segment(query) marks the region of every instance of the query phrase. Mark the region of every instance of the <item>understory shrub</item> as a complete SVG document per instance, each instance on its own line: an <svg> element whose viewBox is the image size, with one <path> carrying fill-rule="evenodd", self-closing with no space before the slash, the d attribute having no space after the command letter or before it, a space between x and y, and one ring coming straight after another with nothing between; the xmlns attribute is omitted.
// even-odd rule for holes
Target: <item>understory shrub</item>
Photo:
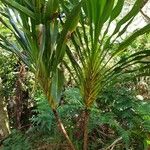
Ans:
<svg viewBox="0 0 150 150"><path fill-rule="evenodd" d="M9 136L3 143L3 150L31 150L31 144L28 139L27 136L19 131L13 130L11 134Z"/></svg>
<svg viewBox="0 0 150 150"><path fill-rule="evenodd" d="M150 132L150 105L149 101L141 101L136 98L136 93L130 88L123 83L121 84L117 84L108 88L103 90L103 93L99 97L93 106L90 110L91 112L89 124L89 146L90 150L100 149L109 147L115 140L118 140L114 147L115 150L127 149L140 150L144 150L148 147L149 141L148 137ZM32 125L28 131L25 135L18 131L13 131L11 135L4 142L4 150L21 150L20 147L27 148L22 150L28 150L32 148L36 149L42 145L46 144L51 146L57 144L53 149L61 149L57 145L66 144L64 137L62 137L58 128L56 122L49 105L45 98L42 94L37 94L35 98L35 107L33 111L33 115L31 119ZM83 120L83 105L81 95L78 88L71 87L66 89L62 95L62 98L58 110L61 118L71 138L74 142L78 150L82 149L82 142L83 134L82 136Z"/></svg>

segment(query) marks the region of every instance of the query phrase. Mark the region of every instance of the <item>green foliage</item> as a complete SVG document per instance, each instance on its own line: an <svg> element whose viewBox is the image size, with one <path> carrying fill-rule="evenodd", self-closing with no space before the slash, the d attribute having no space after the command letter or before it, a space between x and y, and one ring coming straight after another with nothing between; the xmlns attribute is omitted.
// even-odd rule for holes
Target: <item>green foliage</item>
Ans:
<svg viewBox="0 0 150 150"><path fill-rule="evenodd" d="M89 131L92 135L94 129L98 130L102 126L106 126L112 131L113 137L104 140L100 145L96 139L93 143L96 150L98 145L104 147L112 142L114 138L121 136L123 141L121 144L124 148L143 149L144 146L138 147L138 142L142 143L147 140L147 134L150 130L149 106L149 102L141 102L137 100L130 89L123 84L118 82L118 77L128 73L131 73L149 68L149 61L150 51L148 46L144 47L145 40L138 46L138 50L133 50L136 46L128 48L135 39L141 35L150 32L150 24L145 25L143 28L137 30L123 39L122 38L125 32L141 9L144 5L146 1L136 0L130 11L122 17L119 16L123 8L125 0L83 0L79 2L78 0L57 1L51 0L20 1L16 0L1 0L0 13L0 21L4 27L11 33L5 35L5 30L3 29L0 35L0 46L5 49L14 53L27 65L34 74L37 82L44 91L45 97L41 94L36 97L36 109L32 112L37 113L31 119L33 124L33 128L45 133L48 131L54 139L58 137L61 143L63 138L57 135L56 123L49 106L54 110L57 108L60 115L71 138L81 146L82 142L76 140L74 131L79 123L80 129L84 128L82 124L85 119L82 115L85 109L90 111L90 116ZM78 88L74 88L66 89L63 94L64 78L64 66L69 70ZM110 33L111 24L117 20L114 30ZM66 53L67 57L67 63L63 59ZM96 135L97 139L102 139L100 135ZM9 39L10 34L13 38ZM4 76L5 72L0 73ZM13 79L14 75L9 78ZM49 104L45 101L48 100ZM62 16L64 13L64 19Z"/></svg>
<svg viewBox="0 0 150 150"><path fill-rule="evenodd" d="M79 91L79 89L75 88L68 88L64 91L63 96L63 98L60 103L61 103L59 107L58 108L59 114L63 121L66 127L70 128L70 127L72 128L74 124L73 119L76 116L74 115L79 115L79 114L81 111L83 106L81 98ZM33 114L35 114L31 119L31 120L33 124L39 131L52 133L53 132L56 125L55 120L55 119L51 110L49 109L50 107L46 99L42 94L38 94L35 98L35 109L33 109Z"/></svg>
<svg viewBox="0 0 150 150"><path fill-rule="evenodd" d="M2 16L0 20L4 27L8 29L14 37L16 39L12 41L8 39L7 35L0 34L0 46L5 49L14 53L26 64L35 75L38 82L42 88L49 102L52 109L56 109L59 102L62 90L63 84L63 80L64 76L60 66L65 53L66 44L68 33L73 28L74 24L74 20L76 20L76 13L80 12L81 5L79 1L78 6L74 6L72 10L67 15L64 25L62 26L61 22L58 20L60 11L60 6L57 0L53 1L52 0L46 1L41 0L29 1L22 1L12 0L10 1L6 0L2 0L2 6L0 9L0 15ZM75 21L76 26L78 21Z"/></svg>
<svg viewBox="0 0 150 150"><path fill-rule="evenodd" d="M35 97L35 107L33 110L33 114L36 114L31 118L32 126L33 124L32 128L29 129L28 134L32 134L31 139L35 144L38 141L44 140L44 143L61 143L65 142L63 137L60 135L60 131L57 129L57 125L55 120L54 115L53 115L48 102L44 96L40 93L38 93ZM81 97L78 88L67 88L64 92L62 96L63 99L61 100L60 105L57 109L64 125L70 136L76 144L76 146L81 148L81 143L83 142L78 141L74 135L76 122L76 117L79 116L82 111L83 104L82 103ZM37 136L41 135L39 140L39 136L37 140Z"/></svg>
<svg viewBox="0 0 150 150"><path fill-rule="evenodd" d="M65 116L65 112L66 114L67 115L74 116L77 112L83 108L83 104L82 99L80 92L78 88L75 88L71 87L73 88L68 88L64 91L63 95L62 104L58 109L60 112L61 115L62 113L62 117Z"/></svg>
<svg viewBox="0 0 150 150"><path fill-rule="evenodd" d="M41 94L42 95L38 95L35 99L35 104L36 102L35 107L37 108L33 109L33 114L36 114L32 116L31 121L35 128L39 131L41 131L45 133L46 132L50 133L52 131L53 127L52 125L54 124L54 117L49 105L48 102L47 102L45 97Z"/></svg>
<svg viewBox="0 0 150 150"><path fill-rule="evenodd" d="M133 54L129 54L125 59L122 59L118 56L122 55L128 51L127 47L139 36L150 31L150 24L148 24L144 27L134 32L123 39L121 39L122 36L133 20L145 3L140 0L136 0L131 10L126 14L122 17L119 16L123 8L125 1L123 0L102 1L92 0L83 0L82 10L80 16L80 24L77 28L71 39L71 45L68 44L68 48L66 50L67 55L73 67L69 69L70 72L75 71L71 74L75 75L78 86L81 92L84 103L87 108L90 108L98 96L99 92L101 92L106 85L108 85L114 81L123 74L130 73L136 70L136 65L134 64L143 63L148 69L149 65L148 62L145 64L144 58L150 55L149 50L142 50ZM119 19L115 25L114 29L111 34L111 24L117 19ZM74 45L74 49L72 48ZM119 42L116 41L119 40Z"/></svg>
<svg viewBox="0 0 150 150"><path fill-rule="evenodd" d="M5 95L6 100L9 96L12 96L13 94L14 85L16 80L16 76L15 73L17 68L16 63L17 65L17 60L15 56L13 55L15 54L7 53L7 52L2 50L1 48L0 50L1 55L0 58L0 77L2 81L3 87L6 87L4 88L3 89L3 93L1 93L4 97Z"/></svg>
<svg viewBox="0 0 150 150"><path fill-rule="evenodd" d="M91 113L88 128L89 126L89 131L90 139L96 129L96 136L95 141L91 140L89 145L91 149L96 149L97 147L102 148L106 147L112 143L116 137L122 137L122 147L131 148L135 149L136 148L142 148L137 146L139 142L142 147L146 142L148 133L150 132L150 121L149 117L150 115L149 102L144 102L140 101L135 97L135 93L129 87L128 83L119 83L114 86L109 87L103 91L102 95L100 95L96 102L91 109L90 112ZM80 123L78 121L83 118L81 115L83 111L83 103L79 88L67 88L63 94L63 98L61 104L58 108L59 113L62 120L71 138L81 149L82 142L75 135L76 131L81 130L79 126L77 129L76 125ZM58 136L56 125L54 122L55 118L53 117L52 113L49 109L49 105L43 96L38 95L36 99L37 104L37 108L33 111L38 113L32 119L34 127L39 132L47 134L51 137L50 141L55 141L57 138L57 143L64 139L60 136ZM102 132L101 127L105 126L111 131L104 133L108 136L106 139L102 136ZM98 142L102 141L103 144Z"/></svg>
<svg viewBox="0 0 150 150"><path fill-rule="evenodd" d="M112 128L114 129L117 134L123 138L123 141L127 144L125 145L131 148L131 147L135 149L144 149L144 141L147 139L147 136L150 131L150 118L149 120L150 112L150 103L147 101L141 101L137 99L135 94L128 86L129 83L119 83L114 86L110 87L103 91L102 95L98 98L97 103L97 105L100 110L100 111L99 115L96 115L97 125L98 121L101 124L107 124ZM137 146L141 143L140 146L142 146L143 144L143 148Z"/></svg>
<svg viewBox="0 0 150 150"><path fill-rule="evenodd" d="M31 146L29 141L27 137L25 135L18 131L14 130L12 132L3 143L4 148L2 149L5 150L31 150Z"/></svg>
<svg viewBox="0 0 150 150"><path fill-rule="evenodd" d="M43 139L44 137L45 136L49 136L48 140L45 141L48 142L48 143L53 141L53 142L57 141L58 143L62 140L64 140L64 138L60 135L60 131L57 129L57 125L53 114L48 102L45 97L42 93L39 93L35 95L35 102L34 107L32 111L33 115L31 119L30 119L32 123L32 127L29 129L28 134L33 134L31 139L34 138L34 141L37 137L34 135L42 134ZM79 95L79 90L76 88L70 88L65 91L63 97L64 95L64 100L62 100L62 104L58 107L59 114L64 123L66 128L70 133L70 135L72 134L74 126L74 120L75 114L79 114L80 110L82 107L81 101L81 97Z"/></svg>
<svg viewBox="0 0 150 150"><path fill-rule="evenodd" d="M91 150L99 148L103 148L109 146L113 141L119 137L123 137L120 144L123 147L118 147L118 149L128 148L144 150L144 146L147 147L146 141L148 141L147 136L150 131L150 114L149 103L145 101L140 101L136 99L135 94L129 87L128 83L119 83L114 86L111 86L104 90L103 91L102 95L100 95L96 102L91 109L90 121L88 126L89 130L90 139L89 146ZM35 109L32 111L35 115L31 118L32 124L33 122L32 128L30 128L27 134L29 136L30 134L30 140L36 149L39 146L41 141L44 143L61 143L64 139L60 134L57 128L54 117L51 110L48 108L50 107L45 97L40 93L35 96ZM76 144L79 149L81 149L82 142L76 137L75 132L79 129L75 127L79 123L78 116L80 119L83 109L83 103L79 88L67 88L64 92L62 98L61 103L58 109L60 116L71 138ZM93 137L96 129L96 136L94 140L90 138ZM107 138L101 133L102 131L108 136ZM108 127L109 132L105 131L105 127Z"/></svg>

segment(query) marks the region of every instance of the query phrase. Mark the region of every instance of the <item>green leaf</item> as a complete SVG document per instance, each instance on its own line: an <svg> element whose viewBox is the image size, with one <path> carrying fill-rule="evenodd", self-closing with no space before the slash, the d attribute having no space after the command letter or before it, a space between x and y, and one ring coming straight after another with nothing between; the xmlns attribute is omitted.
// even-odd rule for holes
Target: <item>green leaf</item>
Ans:
<svg viewBox="0 0 150 150"><path fill-rule="evenodd" d="M58 41L58 45L56 51L57 58L57 62L59 62L63 57L65 53L65 47L66 49L65 44L66 43L68 36L67 38L68 33L73 31L76 27L79 20L79 14L81 10L81 6L82 2L81 2L76 6L75 6L68 16L67 15L66 21L63 27L63 29L60 35L60 37Z"/></svg>
<svg viewBox="0 0 150 150"><path fill-rule="evenodd" d="M45 16L46 18L44 19L52 19L54 14L58 11L59 3L59 1L57 0L48 0L46 4Z"/></svg>
<svg viewBox="0 0 150 150"><path fill-rule="evenodd" d="M114 35L118 32L120 28L123 24L127 23L127 21L128 21L132 18L136 16L141 9L141 7L142 7L144 2L140 0L136 0L136 1L130 12L124 17L122 18L124 19L122 19L118 22L114 32L112 35Z"/></svg>
<svg viewBox="0 0 150 150"><path fill-rule="evenodd" d="M52 98L54 101L55 102L58 104L61 98L62 91L63 89L64 79L64 75L62 70L58 69L57 69L55 74L54 74L52 79L51 94Z"/></svg>
<svg viewBox="0 0 150 150"><path fill-rule="evenodd" d="M122 50L131 44L131 42L133 42L137 37L146 33L149 33L150 31L150 24L147 25L141 29L137 31L134 32L136 33L134 33L128 38L120 44L118 50L116 50L117 53L119 53L117 52Z"/></svg>
<svg viewBox="0 0 150 150"><path fill-rule="evenodd" d="M2 2L8 5L8 6L13 8L24 14L25 14L35 20L36 18L35 19L35 14L27 8L21 5L15 1L13 0L2 0Z"/></svg>

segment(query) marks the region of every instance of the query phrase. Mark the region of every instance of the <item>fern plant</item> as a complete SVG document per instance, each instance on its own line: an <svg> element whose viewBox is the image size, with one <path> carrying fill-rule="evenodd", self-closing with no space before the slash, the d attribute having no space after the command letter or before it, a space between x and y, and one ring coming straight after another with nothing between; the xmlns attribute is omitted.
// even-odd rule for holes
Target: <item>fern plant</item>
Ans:
<svg viewBox="0 0 150 150"><path fill-rule="evenodd" d="M114 129L117 134L118 132L118 136L122 137L122 138L128 150L130 148L137 149L145 150L144 149L146 146L145 142L147 139L148 134L150 131L150 122L149 118L150 114L150 103L147 101L141 101L136 98L136 93L130 88L128 84L131 84L131 82L122 83L120 82L115 85L104 90L102 94L97 100L97 105L100 110L99 115L99 120L97 116L97 119L95 119L100 121L97 121L103 124L107 124L112 128Z"/></svg>
<svg viewBox="0 0 150 150"><path fill-rule="evenodd" d="M29 141L29 140L25 135L18 131L14 130L13 130L11 134L9 136L3 143L3 150L30 150L32 149L31 144Z"/></svg>
<svg viewBox="0 0 150 150"><path fill-rule="evenodd" d="M55 125L54 120L54 118L53 113L51 109L49 109L49 105L46 99L42 94L37 94L39 95L35 97L35 109L33 109L32 113L36 115L33 115L31 119L30 119L34 127L35 128L39 131L41 131L45 133L48 131L50 134L53 128L54 123Z"/></svg>

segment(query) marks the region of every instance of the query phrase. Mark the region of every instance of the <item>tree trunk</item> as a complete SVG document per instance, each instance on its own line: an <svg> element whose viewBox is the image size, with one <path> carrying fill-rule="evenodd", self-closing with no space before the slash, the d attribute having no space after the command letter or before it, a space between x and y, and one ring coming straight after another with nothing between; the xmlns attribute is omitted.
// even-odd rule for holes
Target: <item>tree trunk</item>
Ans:
<svg viewBox="0 0 150 150"><path fill-rule="evenodd" d="M8 136L9 132L9 123L8 118L7 111L4 99L2 92L2 88L1 77L0 80L0 139Z"/></svg>
<svg viewBox="0 0 150 150"><path fill-rule="evenodd" d="M84 132L83 130L84 134L83 137L84 135L83 140L83 150L88 150L88 125L89 117L89 113L87 109L85 109L85 110L84 114L85 112L84 117Z"/></svg>
<svg viewBox="0 0 150 150"><path fill-rule="evenodd" d="M25 70L25 65L19 61L18 64L19 64L19 68L17 76L17 79L15 85L16 90L15 93L15 108L14 112L15 116L15 128L17 129L21 129L21 117L23 110L23 99L24 101L23 96L23 86L22 86L24 82L25 78L26 68Z"/></svg>
<svg viewBox="0 0 150 150"><path fill-rule="evenodd" d="M75 148L67 133L65 128L62 122L59 117L58 112L54 109L53 108L53 112L55 116L56 120L58 124L58 126L60 130L66 139L70 147L70 150L75 150Z"/></svg>

